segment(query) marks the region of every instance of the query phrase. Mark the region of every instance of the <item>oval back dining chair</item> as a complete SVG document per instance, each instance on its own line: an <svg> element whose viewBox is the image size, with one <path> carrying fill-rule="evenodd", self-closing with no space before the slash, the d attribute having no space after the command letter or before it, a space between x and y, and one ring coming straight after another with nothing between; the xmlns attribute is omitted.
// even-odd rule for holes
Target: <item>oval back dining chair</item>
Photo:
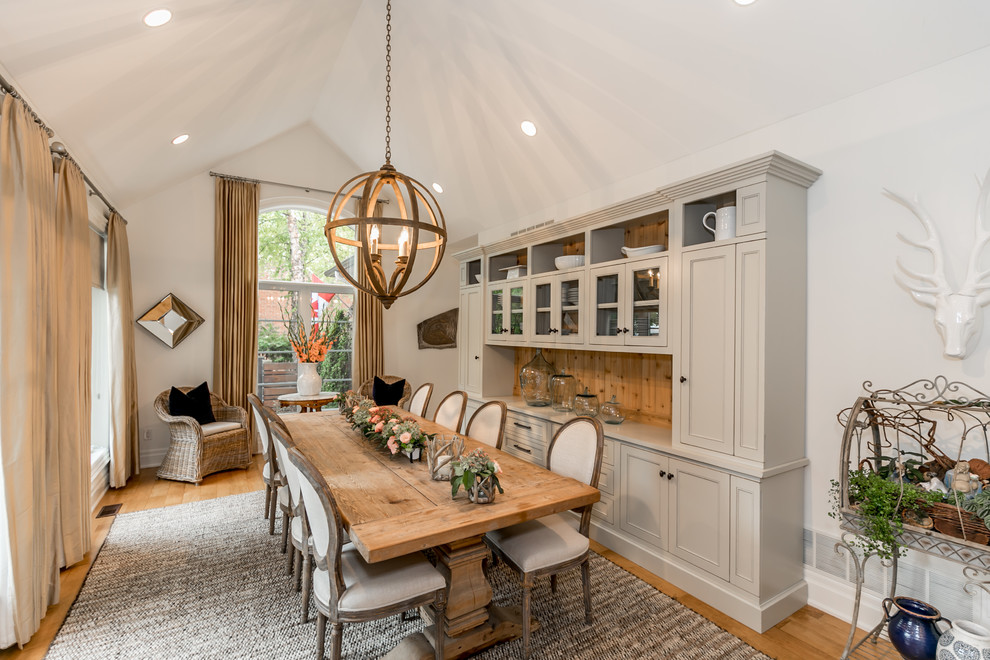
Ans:
<svg viewBox="0 0 990 660"><path fill-rule="evenodd" d="M467 423L465 434L471 438L498 449L502 448L504 430L507 414L507 405L501 401L492 401L483 405L476 410Z"/></svg>
<svg viewBox="0 0 990 660"><path fill-rule="evenodd" d="M317 631L317 659L324 659L326 624L329 619L332 626L331 658L338 660L341 656L343 623L371 621L432 604L435 608L435 659L440 660L444 657L444 633L442 624L446 602L446 581L442 574L420 552L368 565L353 546L343 547L345 537L340 513L333 495L323 476L303 454L293 447L288 455L301 477L302 495L313 535L313 551L316 566L313 578L313 591L318 612Z"/></svg>
<svg viewBox="0 0 990 660"><path fill-rule="evenodd" d="M293 576L293 583L297 591L302 589L302 615L304 624L308 619L310 559L308 549L310 534L303 507L300 489L301 476L293 463L289 463L288 452L295 446L290 433L279 416L269 409L264 407L263 414L267 417L277 456L280 464L283 468L287 486L278 490L278 504L283 513L282 530L282 552L287 553L286 564L286 574Z"/></svg>
<svg viewBox="0 0 990 660"><path fill-rule="evenodd" d="M577 531L566 517L567 513L552 515L486 533L485 540L494 553L521 576L522 596L523 657L528 659L530 650L530 602L531 590L538 577L551 575L551 589L556 592L556 573L581 566L586 624L590 625L592 620L590 581L590 545L588 537L592 504L581 508L581 518ZM594 418L575 418L564 424L551 440L547 456L547 466L553 472L576 479L597 488L599 482L604 442L602 427Z"/></svg>
<svg viewBox="0 0 990 660"><path fill-rule="evenodd" d="M263 480L265 484L265 516L269 521L269 534L274 535L277 501L277 492L279 487L285 485L284 477L277 459L267 417L263 413L264 404L254 393L248 393L247 398L252 410L257 431L262 441L265 460L263 468Z"/></svg>
<svg viewBox="0 0 990 660"><path fill-rule="evenodd" d="M413 394L410 400L409 411L413 414L421 417L425 416L434 386L433 383L425 383L418 388Z"/></svg>
<svg viewBox="0 0 990 660"><path fill-rule="evenodd" d="M438 406L434 416L434 422L442 426L455 432L460 432L467 400L466 392L460 391L454 391L449 394L442 400Z"/></svg>

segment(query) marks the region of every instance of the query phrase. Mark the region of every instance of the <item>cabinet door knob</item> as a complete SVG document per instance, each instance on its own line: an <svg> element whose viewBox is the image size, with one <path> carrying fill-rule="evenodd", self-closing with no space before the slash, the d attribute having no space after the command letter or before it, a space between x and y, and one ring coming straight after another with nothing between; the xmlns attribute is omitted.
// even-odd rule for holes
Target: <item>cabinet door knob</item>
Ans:
<svg viewBox="0 0 990 660"><path fill-rule="evenodd" d="M479 358L480 360L480 356L476 355L475 357L474 355L474 359L478 360Z"/></svg>
<svg viewBox="0 0 990 660"><path fill-rule="evenodd" d="M667 477L668 480L673 480L674 478L674 473L667 473L666 477Z"/></svg>
<svg viewBox="0 0 990 660"><path fill-rule="evenodd" d="M681 376L679 379L680 384L681 383L683 383L687 382L687 378L685 376Z"/></svg>
<svg viewBox="0 0 990 660"><path fill-rule="evenodd" d="M660 470L659 472L659 476L662 477L666 476L667 474L664 470Z"/></svg>
<svg viewBox="0 0 990 660"><path fill-rule="evenodd" d="M622 330L623 335L624 334L629 332L629 329L624 327Z"/></svg>

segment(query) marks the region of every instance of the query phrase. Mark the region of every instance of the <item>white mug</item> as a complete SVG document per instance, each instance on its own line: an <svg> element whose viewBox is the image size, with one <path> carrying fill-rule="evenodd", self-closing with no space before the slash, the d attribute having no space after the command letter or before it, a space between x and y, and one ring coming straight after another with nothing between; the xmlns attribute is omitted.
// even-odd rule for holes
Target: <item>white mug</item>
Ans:
<svg viewBox="0 0 990 660"><path fill-rule="evenodd" d="M736 210L735 206L728 206L717 209L717 211L707 213L703 218L703 227L713 234L716 241L725 240L735 238L736 234ZM714 227L707 224L709 217L714 218Z"/></svg>

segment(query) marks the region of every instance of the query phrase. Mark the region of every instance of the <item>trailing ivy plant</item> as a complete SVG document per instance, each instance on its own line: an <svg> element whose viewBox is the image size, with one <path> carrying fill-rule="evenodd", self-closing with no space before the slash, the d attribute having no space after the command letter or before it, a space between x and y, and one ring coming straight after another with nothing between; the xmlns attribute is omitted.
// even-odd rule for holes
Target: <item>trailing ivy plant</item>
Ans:
<svg viewBox="0 0 990 660"><path fill-rule="evenodd" d="M911 483L889 480L871 471L857 470L849 472L849 501L857 506L858 514L863 520L863 530L852 542L866 554L875 554L883 559L891 559L895 556L902 556L905 551L898 537L904 530L901 514L906 510L921 514L928 504L942 501L943 497L940 492L929 492ZM841 495L839 482L832 479L830 493L834 510L829 515L834 518L840 518Z"/></svg>

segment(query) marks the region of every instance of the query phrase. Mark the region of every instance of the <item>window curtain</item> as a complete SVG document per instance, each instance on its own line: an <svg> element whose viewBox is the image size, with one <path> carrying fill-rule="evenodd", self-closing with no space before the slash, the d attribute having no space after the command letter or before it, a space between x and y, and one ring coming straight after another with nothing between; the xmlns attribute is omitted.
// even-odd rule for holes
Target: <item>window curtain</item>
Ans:
<svg viewBox="0 0 990 660"><path fill-rule="evenodd" d="M215 315L213 390L228 404L248 408L247 394L254 391L256 380L258 300L258 258L257 237L259 202L259 187L258 183L215 177ZM253 438L253 416L248 415L249 437ZM261 451L260 440L256 438L253 449L256 453Z"/></svg>
<svg viewBox="0 0 990 660"><path fill-rule="evenodd" d="M81 561L90 546L89 457L90 308L88 223L85 184L77 166L65 160L60 166L58 199L47 137L19 100L5 94L0 111L0 495L0 648L29 641L49 606L59 600L58 567Z"/></svg>
<svg viewBox="0 0 990 660"><path fill-rule="evenodd" d="M354 332L352 378L352 389L357 390L364 383L375 376L384 375L383 336L383 306L378 298L357 288L356 294L357 306ZM356 256L358 281L361 286L368 286L368 278L362 259ZM381 218L383 211L383 202L377 201L375 207L374 215Z"/></svg>
<svg viewBox="0 0 990 660"><path fill-rule="evenodd" d="M111 211L107 227L107 264L106 283L109 300L110 323L109 328L111 374L110 379L111 431L110 446L110 486L116 488L123 487L129 478L140 471L139 427L132 292L129 247L125 221L115 211Z"/></svg>

